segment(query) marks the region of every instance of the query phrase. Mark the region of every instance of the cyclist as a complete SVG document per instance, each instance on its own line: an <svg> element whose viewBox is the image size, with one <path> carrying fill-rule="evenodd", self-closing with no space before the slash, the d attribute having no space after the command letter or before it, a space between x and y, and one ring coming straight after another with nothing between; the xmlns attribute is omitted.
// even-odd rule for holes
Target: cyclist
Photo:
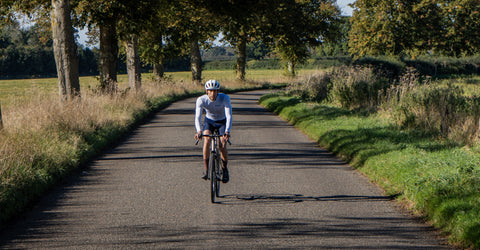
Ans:
<svg viewBox="0 0 480 250"><path fill-rule="evenodd" d="M223 166L222 165L223 173L222 182L226 184L229 180L229 175L227 165L228 159L226 143L230 137L230 132L232 124L232 110L230 98L227 94L219 93L220 87L220 83L215 80L208 80L205 85L206 94L199 97L196 102L195 117L195 126L196 130L195 139L197 140L202 139L201 134L211 135L215 129L219 129L219 134L223 135L219 143ZM203 156L205 172L202 176L203 179L207 180L208 176L209 148L210 150L211 137L205 137L203 149ZM204 109L206 112L203 125L203 129L201 126L201 117Z"/></svg>

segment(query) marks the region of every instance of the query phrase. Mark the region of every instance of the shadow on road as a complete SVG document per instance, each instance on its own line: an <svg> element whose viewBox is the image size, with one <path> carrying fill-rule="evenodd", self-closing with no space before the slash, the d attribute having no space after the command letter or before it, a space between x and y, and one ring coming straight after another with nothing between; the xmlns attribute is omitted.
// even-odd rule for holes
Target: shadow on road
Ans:
<svg viewBox="0 0 480 250"><path fill-rule="evenodd" d="M345 195L323 196L305 196L301 194L231 194L219 197L225 199L217 201L220 204L226 204L231 205L235 204L256 203L282 203L314 201L329 202L344 202L373 201L373 202L385 200L393 200L397 195L389 196L355 196Z"/></svg>
<svg viewBox="0 0 480 250"><path fill-rule="evenodd" d="M97 233L102 234L115 232L117 237L106 242L101 242L103 247L115 247L153 248L157 247L166 248L176 248L180 246L190 248L251 248L260 249L265 248L265 240L271 243L267 246L271 249L293 249L298 248L319 249L449 249L448 247L435 245L430 240L425 240L421 244L413 245L409 242L413 239L418 239L418 235L426 230L434 230L404 225L404 217L380 217L364 218L352 216L348 217L337 217L315 220L283 218L258 219L257 221L232 224L221 223L207 224L200 226L186 226L182 228L173 229L163 224L151 224L114 227L107 228ZM90 241L86 241L83 247L99 246L100 242ZM68 240L64 242L57 242L58 246L68 246Z"/></svg>

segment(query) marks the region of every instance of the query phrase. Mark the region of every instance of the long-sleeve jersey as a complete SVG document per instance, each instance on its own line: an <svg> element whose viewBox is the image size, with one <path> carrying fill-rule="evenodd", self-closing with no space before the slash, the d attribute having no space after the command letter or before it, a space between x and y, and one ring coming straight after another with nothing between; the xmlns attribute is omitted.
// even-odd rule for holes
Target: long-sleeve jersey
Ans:
<svg viewBox="0 0 480 250"><path fill-rule="evenodd" d="M201 131L201 116L204 109L206 113L206 118L210 119L214 121L218 121L226 119L226 127L225 131L229 133L231 128L232 122L232 111L231 102L229 96L223 93L219 93L215 101L211 101L207 95L200 96L196 101L195 124L196 131L199 132Z"/></svg>

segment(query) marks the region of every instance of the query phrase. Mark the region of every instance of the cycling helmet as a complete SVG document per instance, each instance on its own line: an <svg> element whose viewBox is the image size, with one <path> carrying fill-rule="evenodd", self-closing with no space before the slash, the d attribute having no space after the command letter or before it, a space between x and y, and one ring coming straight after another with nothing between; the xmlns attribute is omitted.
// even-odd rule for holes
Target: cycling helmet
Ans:
<svg viewBox="0 0 480 250"><path fill-rule="evenodd" d="M208 90L219 90L220 88L220 83L216 80L208 80L205 84L205 89Z"/></svg>

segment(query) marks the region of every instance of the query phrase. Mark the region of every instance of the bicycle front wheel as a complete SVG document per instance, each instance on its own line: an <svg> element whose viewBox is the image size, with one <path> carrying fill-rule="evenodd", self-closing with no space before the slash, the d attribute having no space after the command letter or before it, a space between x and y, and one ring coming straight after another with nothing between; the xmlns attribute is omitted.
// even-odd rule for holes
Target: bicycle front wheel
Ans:
<svg viewBox="0 0 480 250"><path fill-rule="evenodd" d="M215 154L211 153L210 155L209 164L210 180L211 202L214 203L215 203L215 199L217 190L217 183L216 166L215 168L216 162L216 158Z"/></svg>
<svg viewBox="0 0 480 250"><path fill-rule="evenodd" d="M221 179L219 178L222 178L221 163L221 157L218 155L217 155L215 160L215 164L216 178L215 191L216 197L219 197Z"/></svg>

